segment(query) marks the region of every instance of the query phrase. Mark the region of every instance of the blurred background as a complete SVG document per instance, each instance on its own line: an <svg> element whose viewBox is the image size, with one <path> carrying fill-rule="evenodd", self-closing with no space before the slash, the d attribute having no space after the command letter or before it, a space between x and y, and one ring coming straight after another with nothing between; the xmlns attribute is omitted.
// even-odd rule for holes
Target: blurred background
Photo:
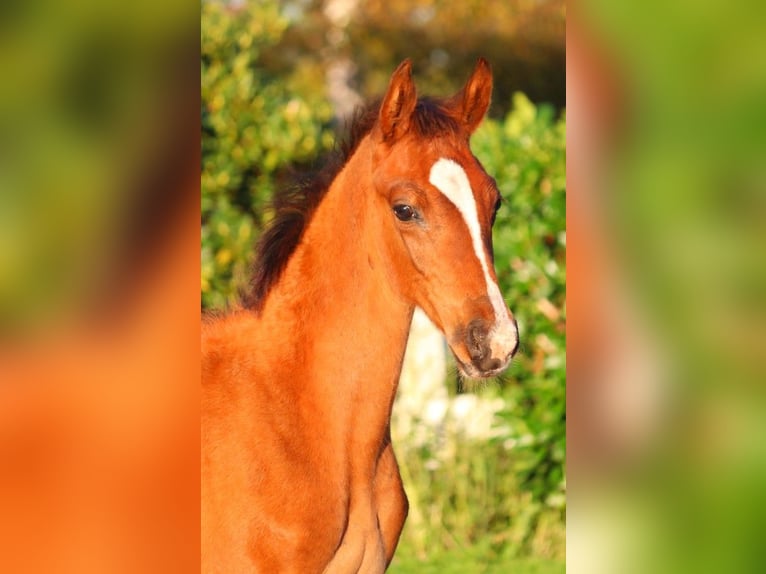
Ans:
<svg viewBox="0 0 766 574"><path fill-rule="evenodd" d="M461 88L481 55L491 62L495 81L491 114L472 139L472 148L488 172L496 178L505 201L494 228L495 262L502 291L521 327L522 351L505 377L477 388L459 379L442 337L424 316L416 315L392 423L392 435L410 502L410 513L391 572L560 572L564 570L566 500L565 455L565 323L565 206L566 202L565 9L563 1L362 1L352 0L292 1L204 2L202 8L202 305L205 310L233 306L248 280L254 242L270 221L273 192L318 168L357 105L384 93L393 70L404 58L412 58L416 87L422 95L449 96Z"/></svg>
<svg viewBox="0 0 766 574"><path fill-rule="evenodd" d="M729 4L707 1L656 5L588 0L570 6L567 30L567 104L570 117L568 179L568 392L569 509L567 566L575 572L761 572L766 566L762 533L766 524L766 419L764 411L766 372L766 171L766 66L766 39L763 6L745 2Z"/></svg>
<svg viewBox="0 0 766 574"><path fill-rule="evenodd" d="M140 572L195 571L199 562L199 21L199 5L172 0L158 3L141 0L118 6L100 1L56 2L3 2L0 8L0 487L0 572Z"/></svg>

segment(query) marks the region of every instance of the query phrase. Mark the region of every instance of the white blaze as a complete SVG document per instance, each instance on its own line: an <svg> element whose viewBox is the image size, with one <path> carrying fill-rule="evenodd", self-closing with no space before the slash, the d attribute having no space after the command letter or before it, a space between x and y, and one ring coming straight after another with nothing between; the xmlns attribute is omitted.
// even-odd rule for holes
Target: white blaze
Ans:
<svg viewBox="0 0 766 574"><path fill-rule="evenodd" d="M429 179L430 183L445 195L456 207L462 215L468 228L472 241L473 248L482 268L487 286L487 293L494 310L495 318L495 325L491 332L498 338L498 346L510 347L508 353L515 346L518 335L509 317L506 305L497 284L490 275L488 258L482 239L475 199L465 170L455 161L441 157L431 168Z"/></svg>

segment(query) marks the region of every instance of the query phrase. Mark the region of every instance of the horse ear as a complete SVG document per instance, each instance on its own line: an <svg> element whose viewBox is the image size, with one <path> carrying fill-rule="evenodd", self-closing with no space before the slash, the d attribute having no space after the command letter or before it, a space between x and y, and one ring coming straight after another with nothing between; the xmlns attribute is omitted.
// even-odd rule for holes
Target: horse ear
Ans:
<svg viewBox="0 0 766 574"><path fill-rule="evenodd" d="M484 58L479 58L471 76L466 83L462 90L453 96L451 103L456 113L466 127L469 134L474 132L483 119L490 105L493 81L490 65Z"/></svg>
<svg viewBox="0 0 766 574"><path fill-rule="evenodd" d="M390 143L404 135L409 127L411 117L414 111L417 100L416 90L411 75L411 61L407 58L397 68L392 75L387 91L382 101L379 116L379 124L383 140Z"/></svg>

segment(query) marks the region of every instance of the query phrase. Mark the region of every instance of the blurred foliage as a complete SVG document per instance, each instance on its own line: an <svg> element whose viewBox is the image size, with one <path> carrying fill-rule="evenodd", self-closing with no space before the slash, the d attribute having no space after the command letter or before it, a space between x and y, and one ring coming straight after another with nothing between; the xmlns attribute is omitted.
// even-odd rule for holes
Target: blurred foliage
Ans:
<svg viewBox="0 0 766 574"><path fill-rule="evenodd" d="M424 93L437 94L453 92L462 86L479 56L487 57L496 71L492 116L501 117L507 113L513 92L522 91L534 102L549 102L560 108L565 105L565 37L566 3L562 0L471 0L459 2L444 0L293 0L283 2L293 24L286 34L284 45L266 55L270 65L289 71L299 61L305 67L321 65L338 58L348 58L353 66L353 87L366 99L385 91L391 70L405 58L411 58L418 73L418 87Z"/></svg>
<svg viewBox="0 0 766 574"><path fill-rule="evenodd" d="M236 296L236 291L243 286L255 238L268 220L270 199L280 177L291 166L311 159L331 145L332 139L324 127L330 118L331 110L322 91L295 90L292 75L276 77L261 65L262 50L278 45L288 23L279 13L277 2L252 3L239 10L214 1L202 5L202 173L201 177L202 241L202 307L222 307Z"/></svg>
<svg viewBox="0 0 766 574"><path fill-rule="evenodd" d="M426 93L448 93L460 87L460 83L468 76L479 54L488 59L496 69L510 72L495 74L493 113L499 117L507 113L512 93L521 89L534 101L546 100L562 107L565 102L564 68L565 2L557 0L540 2L525 0L472 0L453 2L443 0L395 1L371 0L360 6L360 26L351 29L349 36L350 53L362 55L356 59L360 69L371 70L360 85L362 93L369 96L384 88L387 79L385 71L406 57L412 58L416 66L427 71L420 85ZM387 46L394 46L394 51L386 51ZM369 41L370 36L376 40L374 44ZM376 49L364 49L372 44Z"/></svg>
<svg viewBox="0 0 766 574"><path fill-rule="evenodd" d="M565 492L565 165L565 115L552 105L537 105L520 92L503 96L504 67L495 65L496 90L492 119L487 119L472 139L473 150L497 182L505 200L494 229L495 260L501 288L519 323L522 348L506 379L481 394L500 396L503 407L491 423L502 430L486 440L458 443L449 458L434 469L432 452L402 449L400 456L409 495L422 514L412 513L403 536L403 546L421 556L438 548L454 549L483 542L498 559L532 555L561 560L564 554ZM220 309L233 300L244 283L255 240L269 220L269 199L291 170L303 171L332 146L332 112L324 87L323 65L350 48L362 22L384 21L383 4L370 2L357 6L354 24L342 29L346 39L327 43L316 30L333 30L319 3L266 1L235 10L214 2L202 4L202 307ZM452 44L470 6L458 9L451 20L441 2L418 2L400 23L393 17L407 8L402 2L391 3L386 30L402 35L397 40L375 33L368 37L365 48L352 56L359 66L355 78L363 94L382 91L393 67L405 56L428 60L417 69L419 93L444 94L459 88L476 60L472 53L463 60L449 46L450 59L441 60L439 42ZM496 18L480 17L468 46L491 27L497 34L503 33L497 19L510 18L521 3L499 3ZM440 40L407 41L408 27L418 25Z"/></svg>
<svg viewBox="0 0 766 574"><path fill-rule="evenodd" d="M131 264L148 259L144 239L156 240L168 228L164 199L172 195L172 185L153 186L152 175L176 169L177 152L186 153L183 161L190 165L192 141L188 134L195 112L188 96L190 55L196 53L195 13L174 0L159 4L136 2L119 9L98 1L82 0L75 10L58 2L3 2L0 11L0 196L0 333L32 333L44 325L98 307L138 276ZM164 223L154 226L156 214ZM140 258L132 249L139 244Z"/></svg>
<svg viewBox="0 0 766 574"><path fill-rule="evenodd" d="M579 3L570 43L572 100L579 128L574 131L571 224L577 246L570 254L570 297L579 312L568 324L580 350L570 356L570 378L578 392L569 442L577 457L577 514L571 555L574 570L585 572L658 573L764 572L766 567L762 533L766 527L766 392L766 259L763 254L766 243L766 144L765 3L728 4L703 0L687 11L681 5L592 1Z"/></svg>

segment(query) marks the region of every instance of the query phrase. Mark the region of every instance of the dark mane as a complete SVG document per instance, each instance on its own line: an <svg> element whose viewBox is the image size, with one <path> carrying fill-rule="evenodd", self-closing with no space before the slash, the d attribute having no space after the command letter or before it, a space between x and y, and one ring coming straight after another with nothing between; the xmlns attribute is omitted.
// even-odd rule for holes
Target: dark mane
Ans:
<svg viewBox="0 0 766 574"><path fill-rule="evenodd" d="M243 297L244 306L251 309L260 310L267 294L278 280L290 257L296 248L311 218L333 181L351 157L364 137L372 131L377 119L381 101L377 100L356 110L349 125L347 137L338 140L324 167L315 174L277 193L273 199L275 216L271 225L262 235L256 247L256 259L249 290ZM457 134L460 129L459 124L447 110L445 100L420 98L415 108L413 127L419 137L428 139L447 134Z"/></svg>

